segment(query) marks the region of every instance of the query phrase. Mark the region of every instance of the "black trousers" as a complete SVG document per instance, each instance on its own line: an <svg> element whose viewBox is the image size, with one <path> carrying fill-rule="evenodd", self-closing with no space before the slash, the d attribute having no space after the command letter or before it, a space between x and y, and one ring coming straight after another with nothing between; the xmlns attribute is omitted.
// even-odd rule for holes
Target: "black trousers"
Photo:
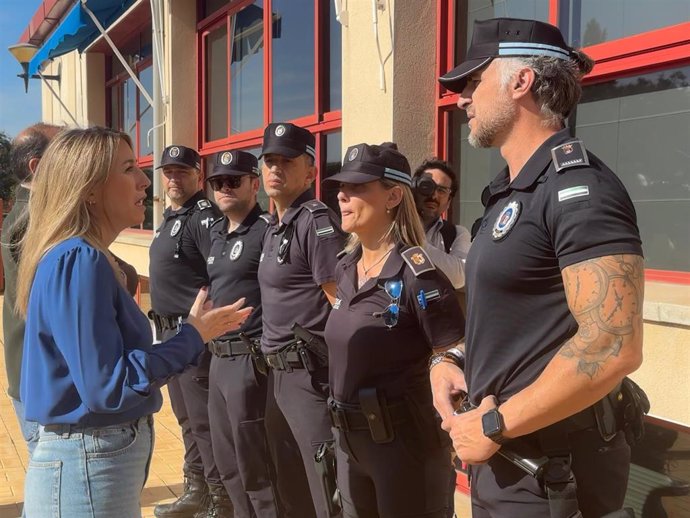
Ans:
<svg viewBox="0 0 690 518"><path fill-rule="evenodd" d="M280 514L275 485L275 474L269 450L264 419L269 378L257 372L250 355L245 354L229 358L212 357L210 366L208 410L214 458L223 484L233 503L235 518L278 518Z"/></svg>
<svg viewBox="0 0 690 518"><path fill-rule="evenodd" d="M300 478L301 474L295 467L295 450L290 446L291 438L280 431L281 422L279 416L274 416L274 424L268 428L273 441L289 441L282 447L274 447L280 495L290 517L299 518L314 516L321 518L328 518L328 513L319 478L314 465L314 456L321 443L333 441L330 419L327 406L328 388L328 368L322 368L310 374L304 369L296 369L291 372L281 371L273 371L275 400L297 445L308 484L308 489ZM295 510L301 508L298 515Z"/></svg>
<svg viewBox="0 0 690 518"><path fill-rule="evenodd" d="M450 442L435 420L432 408L427 408L429 415L421 421L404 423L395 426L395 437L391 443L378 444L373 441L368 430L347 432L336 430L337 475L343 509L343 518L446 518L449 513L448 507L454 487L455 473L451 463Z"/></svg>
<svg viewBox="0 0 690 518"><path fill-rule="evenodd" d="M572 449L572 470L576 478L578 504L584 518L599 518L622 507L626 490L630 463L630 449L621 432L609 442L604 442L596 429L570 434L570 445ZM513 518L518 517L551 518L547 496L535 479L499 455L494 455L487 464L470 466L472 505L472 518Z"/></svg>
<svg viewBox="0 0 690 518"><path fill-rule="evenodd" d="M184 470L199 473L203 473L208 483L218 485L222 482L214 460L210 430L208 410L208 382L210 358L210 353L206 351L201 356L197 366L189 368L182 373L172 378L168 383L168 389L172 409L181 428L183 441L185 448L184 463ZM174 336L176 332L172 330L163 332L163 340Z"/></svg>

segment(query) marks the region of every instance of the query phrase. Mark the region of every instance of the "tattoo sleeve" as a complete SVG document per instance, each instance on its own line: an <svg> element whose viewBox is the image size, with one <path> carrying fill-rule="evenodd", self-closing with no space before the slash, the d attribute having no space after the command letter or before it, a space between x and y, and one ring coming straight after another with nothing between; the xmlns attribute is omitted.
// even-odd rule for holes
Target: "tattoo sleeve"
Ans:
<svg viewBox="0 0 690 518"><path fill-rule="evenodd" d="M644 291L644 272L643 257L635 255L612 255L588 260L566 267L562 272L565 291L570 310L579 325L578 332L564 344L559 352L561 356L577 360L577 371L593 379L611 358L619 355L627 339L640 332Z"/></svg>

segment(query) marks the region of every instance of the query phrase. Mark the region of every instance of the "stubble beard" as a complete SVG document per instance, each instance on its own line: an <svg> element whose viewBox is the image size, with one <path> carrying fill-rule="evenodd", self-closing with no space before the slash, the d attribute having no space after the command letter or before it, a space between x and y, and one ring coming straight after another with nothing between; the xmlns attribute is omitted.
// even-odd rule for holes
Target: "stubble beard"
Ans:
<svg viewBox="0 0 690 518"><path fill-rule="evenodd" d="M489 148L494 146L498 136L509 132L512 127L517 110L517 106L506 98L506 94L502 92L497 99L497 105L494 109L492 114L481 123L474 117L475 128L471 130L468 139L471 146L475 148Z"/></svg>

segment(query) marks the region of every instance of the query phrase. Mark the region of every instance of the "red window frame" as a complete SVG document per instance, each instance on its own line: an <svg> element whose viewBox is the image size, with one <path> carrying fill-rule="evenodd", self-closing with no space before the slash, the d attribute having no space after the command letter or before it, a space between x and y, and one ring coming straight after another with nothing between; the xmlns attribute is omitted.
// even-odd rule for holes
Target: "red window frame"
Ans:
<svg viewBox="0 0 690 518"><path fill-rule="evenodd" d="M583 84L588 85L628 75L646 73L663 68L690 63L690 21L629 36L583 48L595 62L595 68L583 79ZM437 77L444 74L454 66L455 32L455 0L437 0L437 42L436 71ZM458 101L458 94L448 91L437 82L436 89L435 130L436 128L435 154L444 159L449 157L448 141L449 114ZM646 280L690 285L690 272L650 269L645 269ZM557 25L559 17L559 0L549 0L549 23Z"/></svg>
<svg viewBox="0 0 690 518"><path fill-rule="evenodd" d="M229 34L231 15L254 2L254 0L235 0L197 23L197 131L200 154L205 157L226 148L244 149L260 146L263 138L263 129L272 119L273 102L272 95L272 32L273 26L271 17L273 0L263 0L264 17L263 21L265 34L264 40L263 85L263 124L261 128L234 134L218 140L210 141L205 140L206 124L206 58L205 36L225 23ZM288 121L310 130L316 136L316 164L321 166L324 159L321 152L322 144L322 135L342 129L342 110L327 110L328 85L326 81L328 66L328 54L326 50L331 43L327 40L328 9L321 0L314 0L314 110L312 114ZM317 167L316 196L320 197L320 182L322 167ZM229 100L228 105L228 128L231 127L231 104ZM198 16L202 17L202 1L198 0ZM230 94L230 67L228 67L228 97ZM230 54L230 40L228 36L228 57Z"/></svg>

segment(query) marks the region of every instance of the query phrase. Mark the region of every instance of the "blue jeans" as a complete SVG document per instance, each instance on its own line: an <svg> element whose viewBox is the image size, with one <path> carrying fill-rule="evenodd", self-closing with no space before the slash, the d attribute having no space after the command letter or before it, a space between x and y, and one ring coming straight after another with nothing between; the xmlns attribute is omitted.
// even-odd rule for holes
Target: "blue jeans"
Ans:
<svg viewBox="0 0 690 518"><path fill-rule="evenodd" d="M27 421L25 418L25 412L23 403L19 400L11 398L20 427L20 429L27 446L29 457L30 459L38 441L39 423L32 421Z"/></svg>
<svg viewBox="0 0 690 518"><path fill-rule="evenodd" d="M38 442L30 460L25 482L25 513L27 518L141 518L140 495L147 477L153 448L154 433L152 416L148 416L122 424L95 428L70 425L56 425L40 426Z"/></svg>

